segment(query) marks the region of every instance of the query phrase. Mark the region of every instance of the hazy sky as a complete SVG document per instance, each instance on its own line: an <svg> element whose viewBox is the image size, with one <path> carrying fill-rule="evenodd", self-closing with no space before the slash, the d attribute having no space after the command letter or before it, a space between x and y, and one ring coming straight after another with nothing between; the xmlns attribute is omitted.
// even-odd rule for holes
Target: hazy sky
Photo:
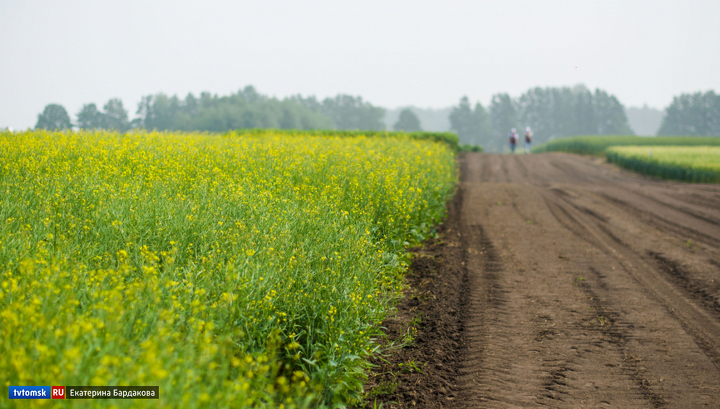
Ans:
<svg viewBox="0 0 720 409"><path fill-rule="evenodd" d="M538 1L426 1L418 0L348 1L326 0L196 1L109 0L77 1L0 0L0 128L11 126L18 129L34 126L38 113L49 103L61 103L73 118L85 102L103 105L109 98L120 97L133 117L141 96L161 92L185 96L188 92L228 94L252 83L261 93L282 97L298 93L322 98L340 93L360 95L373 104L391 108L399 106L443 107L455 104L463 94L486 106L494 92L508 92L515 97L533 86L559 86L583 83L592 89L598 87L616 95L626 106L648 105L663 109L677 93L720 89L720 1L607 1Z"/></svg>

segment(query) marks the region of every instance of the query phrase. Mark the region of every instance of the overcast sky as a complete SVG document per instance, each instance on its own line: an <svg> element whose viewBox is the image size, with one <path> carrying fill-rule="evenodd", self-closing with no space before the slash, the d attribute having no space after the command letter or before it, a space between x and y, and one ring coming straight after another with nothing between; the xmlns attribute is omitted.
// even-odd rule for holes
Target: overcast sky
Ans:
<svg viewBox="0 0 720 409"><path fill-rule="evenodd" d="M34 126L37 116L48 102L63 104L73 119L84 103L104 104L109 98L120 97L133 118L140 96L162 92L181 96L204 91L225 95L252 83L262 93L282 98L297 93L323 98L341 93L360 95L373 104L391 108L408 105L439 108L455 104L464 94L486 106L494 93L508 92L515 97L533 86L570 86L581 82L592 89L599 87L617 96L626 107L646 104L662 109L679 93L720 89L720 1L606 1L455 1L389 0L339 1L335 0L185 1L122 0L72 1L0 0L0 129L9 126L19 129Z"/></svg>

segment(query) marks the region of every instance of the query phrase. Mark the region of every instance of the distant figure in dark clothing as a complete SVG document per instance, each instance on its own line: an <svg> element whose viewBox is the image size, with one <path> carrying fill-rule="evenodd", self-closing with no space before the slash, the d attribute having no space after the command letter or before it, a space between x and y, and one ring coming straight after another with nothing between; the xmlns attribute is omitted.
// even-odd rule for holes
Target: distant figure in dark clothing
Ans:
<svg viewBox="0 0 720 409"><path fill-rule="evenodd" d="M532 136L533 134L530 127L526 127L525 138L525 150L526 154L531 152L530 151L530 147L532 140Z"/></svg>
<svg viewBox="0 0 720 409"><path fill-rule="evenodd" d="M518 140L518 135L515 128L512 128L509 137L510 148L512 153L516 152L515 151Z"/></svg>

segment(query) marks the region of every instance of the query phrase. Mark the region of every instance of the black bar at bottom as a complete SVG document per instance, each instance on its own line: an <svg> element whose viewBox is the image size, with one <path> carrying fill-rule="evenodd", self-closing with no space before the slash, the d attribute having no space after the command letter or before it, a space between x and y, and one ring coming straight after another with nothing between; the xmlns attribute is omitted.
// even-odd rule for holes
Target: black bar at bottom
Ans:
<svg viewBox="0 0 720 409"><path fill-rule="evenodd" d="M67 399L159 399L159 386L66 386L65 395Z"/></svg>

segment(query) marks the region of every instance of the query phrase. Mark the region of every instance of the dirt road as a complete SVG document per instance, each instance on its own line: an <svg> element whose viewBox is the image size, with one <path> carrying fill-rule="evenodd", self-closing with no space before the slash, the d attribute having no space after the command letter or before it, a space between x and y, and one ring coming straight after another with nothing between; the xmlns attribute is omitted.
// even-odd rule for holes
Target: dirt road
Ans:
<svg viewBox="0 0 720 409"><path fill-rule="evenodd" d="M414 316L422 319L409 346L396 351L379 368L370 381L376 399L387 407L471 408L524 407L604 408L665 407L671 408L720 407L720 185L697 185L653 180L610 166L601 159L565 154L515 155L468 154L461 159L461 185L442 231L443 239L418 252L409 279L413 288L394 319L386 321L389 336L397 338Z"/></svg>

